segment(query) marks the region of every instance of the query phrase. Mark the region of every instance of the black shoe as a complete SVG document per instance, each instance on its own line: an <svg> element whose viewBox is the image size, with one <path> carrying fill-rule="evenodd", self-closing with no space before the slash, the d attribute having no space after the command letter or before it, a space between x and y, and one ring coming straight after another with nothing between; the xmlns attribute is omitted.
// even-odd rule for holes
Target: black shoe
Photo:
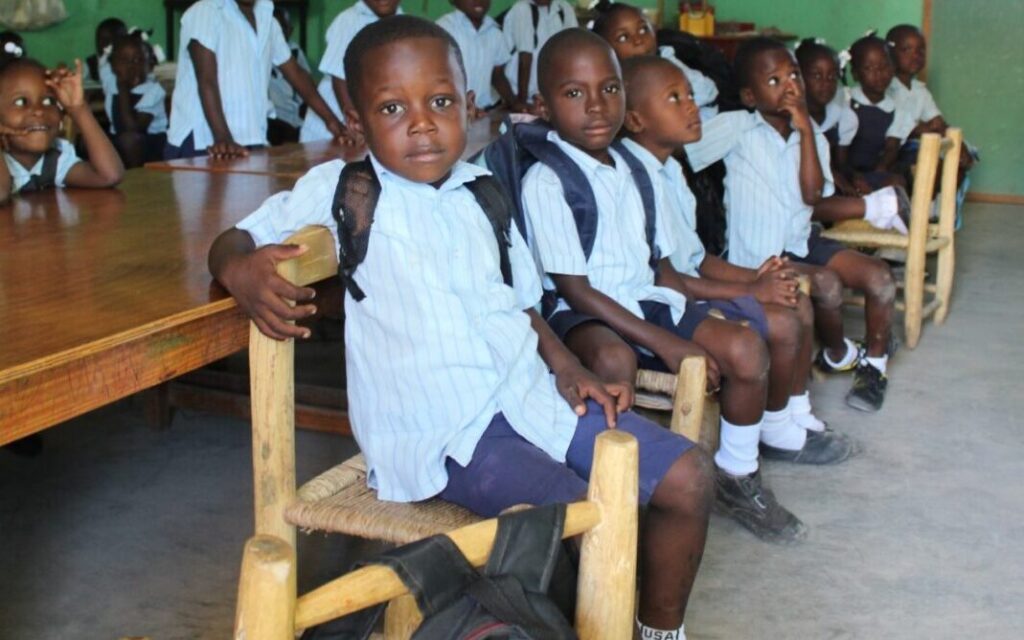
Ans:
<svg viewBox="0 0 1024 640"><path fill-rule="evenodd" d="M854 347L857 351L857 356L847 366L841 367L836 367L830 364L825 356L826 349L823 348L818 351L813 363L818 370L825 374L842 373L854 370L860 361L863 354L863 345L859 342L853 341Z"/></svg>
<svg viewBox="0 0 1024 640"><path fill-rule="evenodd" d="M760 445L760 452L763 458L791 462L800 464L821 465L837 464L844 461L854 453L854 447L851 441L844 435L827 428L823 431L808 430L804 446L798 450L792 450L779 448L762 443Z"/></svg>
<svg viewBox="0 0 1024 640"><path fill-rule="evenodd" d="M730 516L761 539L769 542L790 543L798 541L806 537L807 530L805 525L793 514L778 504L771 490L763 487L759 470L747 476L732 476L716 466L716 498L715 509L720 513Z"/></svg>
<svg viewBox="0 0 1024 640"><path fill-rule="evenodd" d="M888 380L886 375L866 361L862 361L857 367L854 373L854 379L852 387L846 397L847 404L856 409L868 412L874 412L880 409L884 401Z"/></svg>
<svg viewBox="0 0 1024 640"><path fill-rule="evenodd" d="M43 447L43 440L41 434L36 433L27 436L3 446L2 448L16 455L23 457L37 457L42 453Z"/></svg>

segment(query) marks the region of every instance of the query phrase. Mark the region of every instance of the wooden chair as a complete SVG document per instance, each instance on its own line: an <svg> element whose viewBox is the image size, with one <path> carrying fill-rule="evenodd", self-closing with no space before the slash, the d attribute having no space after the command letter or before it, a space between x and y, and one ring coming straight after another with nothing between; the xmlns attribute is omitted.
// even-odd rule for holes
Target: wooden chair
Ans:
<svg viewBox="0 0 1024 640"><path fill-rule="evenodd" d="M894 230L878 230L862 220L843 221L824 232L824 236L855 247L868 248L897 248L905 250L907 255L905 274L902 284L903 300L896 303L904 312L905 342L910 349L919 343L923 319L933 314L936 325L943 323L948 313L954 275L954 233L958 166L963 133L958 128L948 128L944 140L936 134L922 134L917 161L911 205L911 216L908 235L904 235ZM940 159L943 163L940 181L939 218L937 223L928 223ZM935 283L926 283L925 263L927 254L937 253ZM850 299L852 303L863 304L863 297ZM925 303L925 292L933 294Z"/></svg>
<svg viewBox="0 0 1024 640"><path fill-rule="evenodd" d="M294 434L294 340L276 341L265 336L251 324L249 353L252 414L255 532L261 542L252 544L260 550L272 545L260 536L271 536L294 550L296 528L327 531L402 544L480 523L480 518L459 506L436 499L413 503L382 502L366 484L366 465L360 454L326 471L296 490ZM636 384L642 392L637 404L672 411L671 430L689 435L695 441L699 438L704 405L705 371L704 358L690 358L684 362L679 376L641 370ZM278 264L278 273L300 287L337 275L337 257L331 234L325 227L306 227L286 241L310 247L301 257ZM403 625L411 610L407 602L388 607L385 625Z"/></svg>

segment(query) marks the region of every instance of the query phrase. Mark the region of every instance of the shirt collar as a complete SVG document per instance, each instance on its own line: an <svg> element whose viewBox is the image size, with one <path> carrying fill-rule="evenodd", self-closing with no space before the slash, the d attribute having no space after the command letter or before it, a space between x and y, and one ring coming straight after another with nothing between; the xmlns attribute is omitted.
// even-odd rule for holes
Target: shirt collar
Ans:
<svg viewBox="0 0 1024 640"><path fill-rule="evenodd" d="M880 102L876 103L872 102L864 93L859 85L853 88L850 92L851 99L864 105L876 107L886 112L892 112L895 108L895 104L891 96L887 93Z"/></svg>
<svg viewBox="0 0 1024 640"><path fill-rule="evenodd" d="M483 175L490 175L489 171L477 165L459 160L451 169L450 175L440 187L436 188L429 184L412 181L384 167L371 152L368 156L377 175L382 184L386 182L395 184L401 187L419 190L426 190L430 192L443 193L455 190Z"/></svg>
<svg viewBox="0 0 1024 640"><path fill-rule="evenodd" d="M373 19L378 21L379 17L363 0L358 0L354 5L356 12ZM394 15L401 15L404 13L400 5ZM261 2L266 0L257 0Z"/></svg>
<svg viewBox="0 0 1024 640"><path fill-rule="evenodd" d="M623 145L640 160L649 171L660 171L668 166L668 162L663 163L647 149L633 140L628 138L622 138ZM670 156L668 160L672 160Z"/></svg>
<svg viewBox="0 0 1024 640"><path fill-rule="evenodd" d="M625 163L614 149L608 148L614 162L614 166L606 165L573 145L563 140L555 130L548 132L547 139L555 144L561 149L589 176L593 175L602 170L612 170L621 176L627 171Z"/></svg>
<svg viewBox="0 0 1024 640"><path fill-rule="evenodd" d="M466 28L473 32L482 33L490 29L498 27L497 23L493 18L488 15L485 15L479 30L476 29L468 16L460 10L456 10L456 20L460 21Z"/></svg>

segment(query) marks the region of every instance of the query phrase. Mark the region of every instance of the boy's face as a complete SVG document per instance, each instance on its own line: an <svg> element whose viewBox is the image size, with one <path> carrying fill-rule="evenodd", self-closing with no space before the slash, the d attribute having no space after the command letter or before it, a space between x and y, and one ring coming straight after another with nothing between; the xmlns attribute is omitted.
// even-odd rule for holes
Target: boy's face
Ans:
<svg viewBox="0 0 1024 640"><path fill-rule="evenodd" d="M400 3L400 0L363 0L366 5L379 17L387 17L395 14Z"/></svg>
<svg viewBox="0 0 1024 640"><path fill-rule="evenodd" d="M802 70L806 89L806 94L808 103L822 107L832 101L838 89L838 70L835 60L830 56L818 55Z"/></svg>
<svg viewBox="0 0 1024 640"><path fill-rule="evenodd" d="M143 83L149 71L149 60L146 52L140 43L130 42L119 46L111 53L111 67L120 84L124 84L133 88Z"/></svg>
<svg viewBox="0 0 1024 640"><path fill-rule="evenodd" d="M854 76L861 85L866 94L870 96L881 96L891 83L894 73L890 58L885 46L880 44L876 46L871 46L864 54L860 65L854 68Z"/></svg>
<svg viewBox="0 0 1024 640"><path fill-rule="evenodd" d="M904 35L895 42L892 51L892 56L897 72L916 76L924 67L926 59L926 44L922 34L915 32L911 32Z"/></svg>
<svg viewBox="0 0 1024 640"><path fill-rule="evenodd" d="M654 53L656 49L656 40L653 28L643 13L637 10L629 10L623 9L617 11L609 20L605 34L620 60L640 55L649 55Z"/></svg>
<svg viewBox="0 0 1024 640"><path fill-rule="evenodd" d="M677 68L661 65L645 72L641 86L629 85L631 106L626 121L627 128L635 132L642 128L643 136L664 148L677 149L683 145L695 142L701 138L702 129L698 106L694 99L691 86L682 71Z"/></svg>
<svg viewBox="0 0 1024 640"><path fill-rule="evenodd" d="M45 83L43 70L27 66L19 66L6 72L0 85L0 119L5 126L14 129L27 131L25 135L17 136L8 136L7 141L10 149L31 153L43 153L51 147L58 134L63 114L55 95Z"/></svg>
<svg viewBox="0 0 1024 640"><path fill-rule="evenodd" d="M491 0L452 0L452 4L460 11L469 17L475 23L479 24L487 14L491 5Z"/></svg>
<svg viewBox="0 0 1024 640"><path fill-rule="evenodd" d="M468 122L465 81L454 52L445 41L435 38L410 38L373 48L364 58L365 67L375 71L363 76L353 95L356 111L348 113L352 126L364 135L370 150L382 165L409 180L422 183L437 184L445 179L465 149Z"/></svg>
<svg viewBox="0 0 1024 640"><path fill-rule="evenodd" d="M607 149L622 126L625 109L625 100L619 66L611 50L606 47L589 44L570 55L559 56L552 63L553 67L547 75L549 86L541 86L541 98L538 104L542 115L553 127L563 139L600 160L607 159Z"/></svg>
<svg viewBox="0 0 1024 640"><path fill-rule="evenodd" d="M764 50L755 59L748 85L740 89L740 96L745 106L756 109L765 116L781 117L789 120L789 114L782 110L783 100L788 96L803 96L804 88L798 64L790 52L783 48Z"/></svg>

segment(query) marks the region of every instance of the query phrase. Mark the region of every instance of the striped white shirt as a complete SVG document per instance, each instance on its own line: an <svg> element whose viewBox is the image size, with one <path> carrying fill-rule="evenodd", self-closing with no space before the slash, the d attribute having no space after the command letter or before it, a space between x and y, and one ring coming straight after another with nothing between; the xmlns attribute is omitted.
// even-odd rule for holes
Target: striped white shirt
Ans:
<svg viewBox="0 0 1024 640"><path fill-rule="evenodd" d="M556 389L553 378L537 351L538 339L524 310L533 307L540 299L540 284L529 250L513 225L510 252L514 289L504 285L492 226L464 184L487 170L460 161L440 188L409 181L388 171L373 160L382 186L365 258L353 276L367 296L360 303L345 295L345 336L349 408L355 436L368 462L368 481L384 500L413 501L436 495L448 484L444 463L449 456L462 465L469 463L477 442L495 414L501 411L519 434L559 462L563 461L578 419ZM319 224L335 229L330 207L343 162L337 160L313 168L289 191L273 196L237 226L251 234L258 245L279 242L304 225Z"/></svg>
<svg viewBox="0 0 1024 640"><path fill-rule="evenodd" d="M29 170L8 153L4 152L4 159L11 177L13 193L18 193L33 176L42 174L44 159L43 155ZM75 153L74 145L62 138L57 138L53 144L59 149L59 154L56 167L55 186L61 188L65 186L65 179L71 168L81 160Z"/></svg>
<svg viewBox="0 0 1024 640"><path fill-rule="evenodd" d="M506 74L514 91L518 92L518 61L520 52L532 53L532 59L527 99L531 100L539 91L537 83L537 70L538 54L548 39L562 30L579 26L573 6L563 0L551 0L550 6L536 6L538 13L538 25L534 28L531 8L532 0L518 0L508 9L503 22L503 30L512 54L506 69Z"/></svg>
<svg viewBox="0 0 1024 640"><path fill-rule="evenodd" d="M475 102L478 107L487 108L497 103L501 98L492 86L492 75L496 67L505 65L511 58L510 48L497 22L489 16L484 16L480 29L476 29L470 19L461 11L453 11L438 19L437 24L449 32L456 41L462 54L467 76L467 89L475 92Z"/></svg>
<svg viewBox="0 0 1024 640"><path fill-rule="evenodd" d="M175 89L173 93L168 140L170 144L180 146L189 135L193 133L195 150L203 150L213 144L213 136L205 117L199 95L198 82L188 47L192 39L213 52L217 60L217 79L224 116L234 141L242 145L266 145L267 115L270 110L268 91L271 66L281 66L291 58L291 52L278 23L273 17L273 3L269 0L256 0L254 8L256 27L254 31L234 0L200 0L186 11L181 20L181 33Z"/></svg>
<svg viewBox="0 0 1024 640"><path fill-rule="evenodd" d="M671 156L663 163L644 147L631 139L625 138L622 143L645 165L655 191L658 206L657 215L665 218L665 227L670 229L676 249L669 257L671 263L678 272L695 277L700 277L699 269L705 257L705 249L696 231L696 199L686 182L680 163Z"/></svg>
<svg viewBox="0 0 1024 640"><path fill-rule="evenodd" d="M698 171L724 157L727 172L724 183L727 221L728 260L740 266L757 269L767 258L787 251L799 256L807 256L813 208L804 203L799 182L800 156L800 133L794 130L786 140L757 112L736 111L721 114L704 125L702 139L685 147L693 169ZM831 196L834 192L828 144L817 125L813 123L817 152L825 181L822 196Z"/></svg>
<svg viewBox="0 0 1024 640"><path fill-rule="evenodd" d="M643 317L640 301L654 301L669 305L675 323L680 321L685 308L685 297L677 291L655 285L655 273L649 263L650 253L645 230L646 220L640 193L625 162L614 150L610 150L615 166L605 165L560 138L553 130L547 138L556 144L583 170L594 193L598 209L598 222L594 244L589 258L585 257L572 212L566 201L559 177L548 167L538 162L528 170L523 180L522 201L529 224L530 241L542 270L548 274L586 276L593 287L611 298L638 317ZM664 217L657 217L655 241L662 257L670 257L676 249ZM560 297L555 311L569 309L568 303Z"/></svg>
<svg viewBox="0 0 1024 640"><path fill-rule="evenodd" d="M714 81L699 71L691 68L677 58L674 49L670 46L663 46L659 48L659 56L671 62L681 69L689 82L694 95L694 100L700 109L700 116L702 121L708 120L718 114L718 108L714 103L718 96L718 89Z"/></svg>
<svg viewBox="0 0 1024 640"><path fill-rule="evenodd" d="M292 85L287 80L279 69L273 68L271 72L271 79L269 85L269 95L273 109L273 115L279 120L297 128L301 127L303 119L299 112L304 103L301 97ZM311 69L308 60L298 44L290 43L289 45L293 55L299 67L309 73Z"/></svg>
<svg viewBox="0 0 1024 640"><path fill-rule="evenodd" d="M135 105L136 112L152 115L153 119L147 129L147 134L158 134L166 132L168 127L168 119L165 102L166 92L160 84L151 75L141 84L131 89L131 94L142 96ZM118 91L115 83L113 94L105 95L105 108L110 124L110 133L117 133L114 129L113 104L117 97Z"/></svg>
<svg viewBox="0 0 1024 640"><path fill-rule="evenodd" d="M929 121L942 115L925 83L920 81L915 78L911 80L911 87L906 87L898 78L894 78L887 89L886 95L894 100L897 109L904 111L913 121L915 126L919 123Z"/></svg>
<svg viewBox="0 0 1024 640"><path fill-rule="evenodd" d="M839 117L840 129L839 146L847 146L851 144L859 129L859 121L855 111L859 105L873 106L879 108L888 113L895 112L893 121L885 133L885 137L898 138L902 144L909 136L916 124L908 111L899 108L895 100L888 93L879 103L873 103L863 92L861 86L856 86L848 91L848 98L843 106L843 110Z"/></svg>
<svg viewBox="0 0 1024 640"><path fill-rule="evenodd" d="M358 0L355 4L338 14L328 27L326 34L326 49L319 65L319 71L324 74L318 86L318 92L338 119L344 122L345 117L333 88L332 77L345 80L344 56L354 37L366 26L381 19L362 0ZM300 142L308 142L320 140L329 140L333 137L322 118L313 111L309 109L300 131ZM403 13L400 6L395 13L399 15Z"/></svg>

